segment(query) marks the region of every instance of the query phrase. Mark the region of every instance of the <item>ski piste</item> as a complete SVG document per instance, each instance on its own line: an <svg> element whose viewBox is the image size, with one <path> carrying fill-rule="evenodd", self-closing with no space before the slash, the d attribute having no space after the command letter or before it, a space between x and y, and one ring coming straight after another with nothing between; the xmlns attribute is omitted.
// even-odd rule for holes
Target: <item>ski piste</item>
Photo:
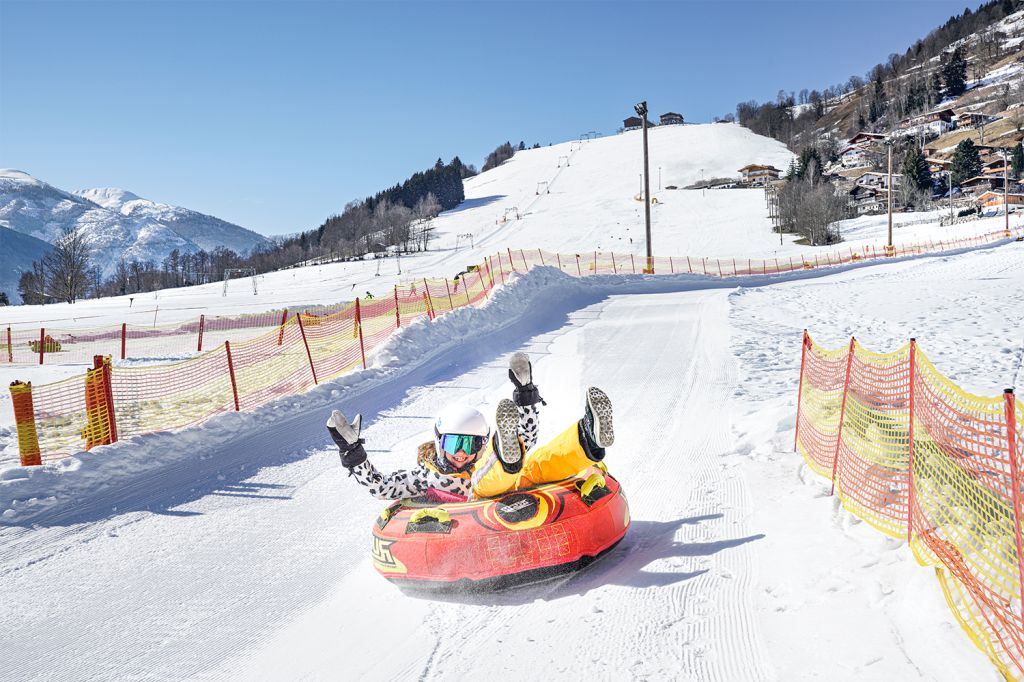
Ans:
<svg viewBox="0 0 1024 682"><path fill-rule="evenodd" d="M1018 307L1023 289L990 277L1018 277L1020 252L1012 245L949 257L928 258L807 277L771 286L694 289L693 284L624 277L582 281L539 270L522 277L486 307L403 331L369 372L247 414L234 414L177 434L158 434L72 458L64 471L22 478L5 473L2 576L11 675L18 679L194 678L199 679L338 679L446 678L503 672L532 679L587 670L600 679L671 678L683 672L694 679L797 679L811 670L837 670L846 678L994 679L991 665L954 624L929 569L917 566L904 547L855 522L791 451L801 325L836 329L836 319L857 325L866 343L890 347L910 329L900 320L909 304L921 313L915 332L962 382L1012 373L1015 322L982 307L937 305L932 294L936 281L967 281L953 303L996 297ZM322 425L331 409L378 415L363 425L373 459L384 468L408 467L433 415L454 399L476 405L486 414L508 390L507 357L519 349L529 354L547 403L543 430L576 418L585 386L598 380L616 402L616 441L606 461L629 493L632 527L622 542L598 562L577 574L511 591L417 598L392 587L372 569L370 527L383 506L347 479ZM883 282L899 283L902 303L889 299ZM41 492L13 500L17 487Z"/></svg>

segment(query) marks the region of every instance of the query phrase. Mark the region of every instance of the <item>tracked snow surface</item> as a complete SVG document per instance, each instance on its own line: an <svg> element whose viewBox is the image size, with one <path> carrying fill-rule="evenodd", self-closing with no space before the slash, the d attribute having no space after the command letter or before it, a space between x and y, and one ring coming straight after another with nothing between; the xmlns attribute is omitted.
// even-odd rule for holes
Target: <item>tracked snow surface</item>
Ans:
<svg viewBox="0 0 1024 682"><path fill-rule="evenodd" d="M851 333L872 349L889 350L915 336L937 367L969 390L994 395L1014 382L1019 368L1024 285L1022 244L1013 242L975 251L766 278L718 281L692 275L573 278L547 267L516 277L485 305L405 327L371 359L371 368L252 412L224 415L195 428L137 438L32 469L13 466L16 448L9 420L3 427L0 476L0 678L16 680L439 680L476 678L638 680L997 680L999 675L954 622L930 568L918 566L903 542L885 537L849 515L792 450L801 332L805 326L826 346L842 345ZM364 415L369 456L383 469L410 465L439 408L457 400L490 410L511 391L505 363L519 349L531 355L543 397L542 442L579 417L586 385L602 386L614 401L617 439L606 460L630 497L632 525L624 541L602 560L574 576L505 592L424 597L404 593L376 575L370 560L370 525L382 506L346 475L323 427L331 408ZM534 214L519 223L533 234L478 223L474 248L483 253L508 244L556 249L619 233L603 222L614 210L578 208L614 194L627 221L633 197L614 189L612 162L632 158L592 141L562 172L582 170L589 145L596 179L550 202L551 223ZM371 262L324 266L266 276L258 297L334 296L400 280L394 269L375 279ZM663 242L766 255L753 242L767 226L762 204L720 191L734 218L698 237L666 235ZM478 254L444 241L468 230L459 211L439 219L441 250L401 261L420 276L445 275ZM162 293L158 301L179 312L246 301L201 287ZM126 307L112 299L74 307L90 324L119 322ZM512 191L496 171L473 179L475 199ZM30 320L62 314L57 306L13 311ZM927 234L928 224L906 227Z"/></svg>

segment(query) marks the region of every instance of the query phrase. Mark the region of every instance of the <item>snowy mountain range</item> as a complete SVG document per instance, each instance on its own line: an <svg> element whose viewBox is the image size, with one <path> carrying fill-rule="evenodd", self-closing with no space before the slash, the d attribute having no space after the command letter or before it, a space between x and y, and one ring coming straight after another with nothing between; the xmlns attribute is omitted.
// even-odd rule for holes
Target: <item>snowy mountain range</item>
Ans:
<svg viewBox="0 0 1024 682"><path fill-rule="evenodd" d="M243 227L189 209L153 202L121 189L105 188L65 192L18 170L0 169L0 227L52 244L68 226L83 229L94 251L93 258L105 276L113 272L119 260L153 261L159 265L175 248L181 252L210 251L222 246L241 254L271 242L267 238ZM7 273L27 268L31 264L22 262L26 252L0 248L0 272Z"/></svg>

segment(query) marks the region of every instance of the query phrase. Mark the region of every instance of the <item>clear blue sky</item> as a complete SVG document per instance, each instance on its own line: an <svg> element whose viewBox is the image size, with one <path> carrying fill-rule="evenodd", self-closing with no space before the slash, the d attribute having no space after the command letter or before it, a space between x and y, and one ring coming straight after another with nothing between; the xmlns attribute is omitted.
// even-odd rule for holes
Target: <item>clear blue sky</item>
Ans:
<svg viewBox="0 0 1024 682"><path fill-rule="evenodd" d="M635 102L647 99L653 116L671 109L696 122L734 111L737 101L773 99L778 90L820 89L866 71L963 10L966 1L844 2L243 2L0 2L0 166L20 169L64 190L109 186L127 189L147 198L199 210L270 235L313 228L353 199L361 199L453 155L480 168L486 154L505 141L545 144L573 139L585 131L614 132Z"/></svg>

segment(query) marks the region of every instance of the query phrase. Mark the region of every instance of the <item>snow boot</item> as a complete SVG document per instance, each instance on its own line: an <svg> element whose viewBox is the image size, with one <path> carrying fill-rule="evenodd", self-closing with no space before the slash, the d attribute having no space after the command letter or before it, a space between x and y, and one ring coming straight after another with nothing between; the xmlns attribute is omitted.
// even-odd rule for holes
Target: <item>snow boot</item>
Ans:
<svg viewBox="0 0 1024 682"><path fill-rule="evenodd" d="M508 399L502 399L497 406L495 417L496 428L493 440L493 447L505 471L510 474L518 473L521 469L524 454L522 444L518 436L518 427L520 419L519 411L515 403Z"/></svg>
<svg viewBox="0 0 1024 682"><path fill-rule="evenodd" d="M580 443L589 459L596 462L603 461L605 454L605 449L613 444L614 440L612 405L610 399L601 389L594 387L588 387L584 418L579 423Z"/></svg>

